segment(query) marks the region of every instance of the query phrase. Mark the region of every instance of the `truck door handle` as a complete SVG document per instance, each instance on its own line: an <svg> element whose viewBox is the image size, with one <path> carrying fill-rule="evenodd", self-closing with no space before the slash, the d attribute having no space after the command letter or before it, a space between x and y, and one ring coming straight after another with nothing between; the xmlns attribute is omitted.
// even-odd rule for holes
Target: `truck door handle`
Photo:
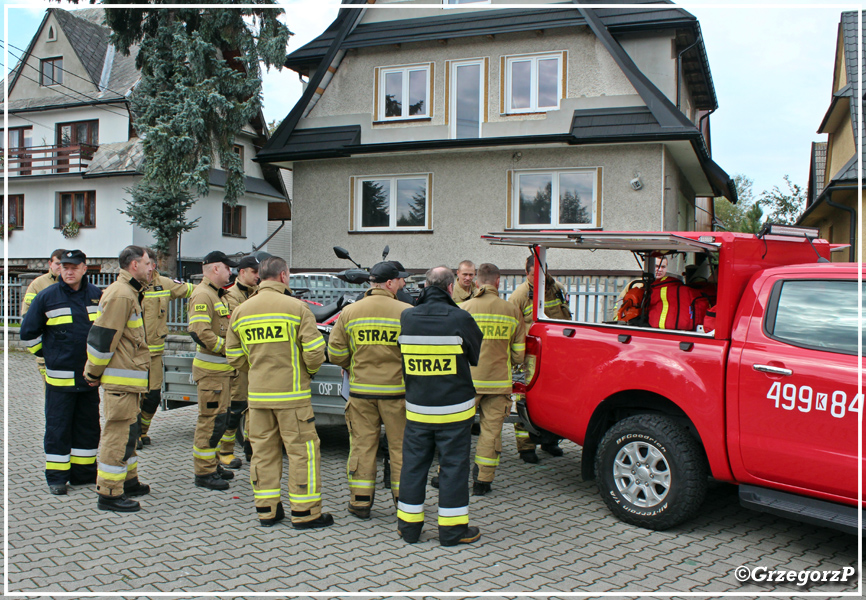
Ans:
<svg viewBox="0 0 866 600"><path fill-rule="evenodd" d="M564 336L570 338L574 337L576 330L572 328L567 328L562 331Z"/></svg>
<svg viewBox="0 0 866 600"><path fill-rule="evenodd" d="M793 370L780 367L775 367L767 365L753 364L753 369L756 371L777 375L789 376L793 374Z"/></svg>

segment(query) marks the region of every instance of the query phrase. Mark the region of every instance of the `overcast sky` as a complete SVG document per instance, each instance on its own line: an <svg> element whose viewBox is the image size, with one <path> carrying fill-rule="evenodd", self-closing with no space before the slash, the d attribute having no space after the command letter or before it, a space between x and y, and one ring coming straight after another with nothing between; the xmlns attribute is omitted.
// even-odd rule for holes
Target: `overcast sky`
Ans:
<svg viewBox="0 0 866 600"><path fill-rule="evenodd" d="M854 4L820 2L764 0L758 9L750 0L730 0L715 2L693 0L676 2L699 19L704 37L720 109L711 116L713 158L730 175L741 173L753 179L755 195L776 185L783 186L783 176L789 174L794 182L806 187L808 179L810 143L827 139L816 132L830 101L836 36L841 11L857 9ZM339 0L285 0L276 2L287 9L286 22L293 33L289 47L290 52L302 46L322 32L336 16ZM285 69L266 73L264 84L265 115L268 121L284 118L299 97L301 90L296 73ZM41 20L47 2L33 0L24 8L9 8L9 43L25 49ZM11 46L10 64L20 52Z"/></svg>

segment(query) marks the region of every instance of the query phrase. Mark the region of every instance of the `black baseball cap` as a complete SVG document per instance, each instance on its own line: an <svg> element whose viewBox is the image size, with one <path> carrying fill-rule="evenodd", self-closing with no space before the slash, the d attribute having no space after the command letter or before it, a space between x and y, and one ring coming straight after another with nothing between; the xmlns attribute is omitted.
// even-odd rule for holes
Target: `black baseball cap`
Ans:
<svg viewBox="0 0 866 600"><path fill-rule="evenodd" d="M404 278L410 277L410 275L399 261L395 261L391 260L393 261L388 261L400 271L400 275L397 277Z"/></svg>
<svg viewBox="0 0 866 600"><path fill-rule="evenodd" d="M82 264L86 262L86 256L81 250L75 249L73 250L68 250L64 251L60 258L61 265L62 264L66 263L71 264Z"/></svg>
<svg viewBox="0 0 866 600"><path fill-rule="evenodd" d="M243 257L239 262L237 266L238 269L251 268L258 270L261 262L272 256L264 252L260 252L254 255L253 254Z"/></svg>
<svg viewBox="0 0 866 600"><path fill-rule="evenodd" d="M369 278L371 282L382 283L392 279L404 278L409 276L409 274L400 270L395 266L393 261L386 261L375 264L370 270L370 276Z"/></svg>
<svg viewBox="0 0 866 600"><path fill-rule="evenodd" d="M236 267L237 263L229 259L226 254L220 251L212 251L205 256L202 264L205 265L219 262L223 263L229 267Z"/></svg>

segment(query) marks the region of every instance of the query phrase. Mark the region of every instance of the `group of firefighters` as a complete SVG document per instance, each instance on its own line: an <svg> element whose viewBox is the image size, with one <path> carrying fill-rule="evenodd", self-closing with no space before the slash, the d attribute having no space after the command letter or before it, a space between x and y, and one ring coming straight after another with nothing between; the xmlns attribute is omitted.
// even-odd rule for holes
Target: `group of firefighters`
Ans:
<svg viewBox="0 0 866 600"><path fill-rule="evenodd" d="M374 500L377 452L382 424L387 437L399 534L411 544L420 537L427 475L435 450L439 450L439 475L430 483L439 488L439 541L444 545L475 542L481 534L468 520L470 432L477 411L480 423L472 476L472 495L489 494L501 453L501 428L511 410L512 370L523 366L525 329L532 322L533 258L526 260L526 279L506 301L499 297L500 271L494 264L462 261L455 277L447 266L428 270L424 289L415 301L402 290L409 275L398 262L380 262L370 269L370 288L362 298L344 308L326 342L306 304L290 295L288 264L281 258L264 254L245 256L238 264L217 250L204 257L202 282L197 286L166 278L155 271L156 257L150 249L129 245L119 256L120 275L103 293L86 279L86 256L78 250L52 252L49 273L34 280L25 294L20 338L36 356L46 383L46 477L51 494L67 494L67 484L96 484L99 509L124 512L140 510L136 497L148 494L151 488L138 480L136 451L151 443L147 432L159 405L169 304L175 298L187 298L189 333L197 347L192 372L198 391L198 411L193 450L195 486L224 491L242 462L234 453L236 432L243 412L247 410L247 438L251 446L250 474L260 526L271 527L286 517L281 500L282 448L288 453L291 524L298 530L332 525L333 516L322 511L319 444L311 402L310 381L326 358L346 370L349 389L345 415L351 442L347 469L350 514L369 520ZM547 317L571 319L563 287L548 278L544 306ZM521 424L515 424L519 456L528 463L538 462L534 444ZM104 426L100 436L98 391L102 385ZM563 455L557 444L541 446L553 456ZM233 285L227 289L234 266L239 270Z"/></svg>

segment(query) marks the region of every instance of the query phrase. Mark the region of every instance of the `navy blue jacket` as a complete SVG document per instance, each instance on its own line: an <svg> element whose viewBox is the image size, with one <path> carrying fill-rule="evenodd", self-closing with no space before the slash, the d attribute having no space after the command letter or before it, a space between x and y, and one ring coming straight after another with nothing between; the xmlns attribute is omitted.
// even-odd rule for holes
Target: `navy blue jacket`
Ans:
<svg viewBox="0 0 866 600"><path fill-rule="evenodd" d="M85 275L77 292L62 280L39 293L33 301L21 324L20 336L30 352L45 359L46 367L46 383L64 391L88 391L92 389L82 377L87 357L87 339L92 323L96 319L102 290L89 282Z"/></svg>
<svg viewBox="0 0 866 600"><path fill-rule="evenodd" d="M436 287L424 287L415 307L406 309L401 315L401 333L399 339L403 360L403 369L406 393L407 420L432 428L451 427L464 424L475 415L475 390L469 366L477 366L483 335L471 314L457 306L448 293Z"/></svg>

